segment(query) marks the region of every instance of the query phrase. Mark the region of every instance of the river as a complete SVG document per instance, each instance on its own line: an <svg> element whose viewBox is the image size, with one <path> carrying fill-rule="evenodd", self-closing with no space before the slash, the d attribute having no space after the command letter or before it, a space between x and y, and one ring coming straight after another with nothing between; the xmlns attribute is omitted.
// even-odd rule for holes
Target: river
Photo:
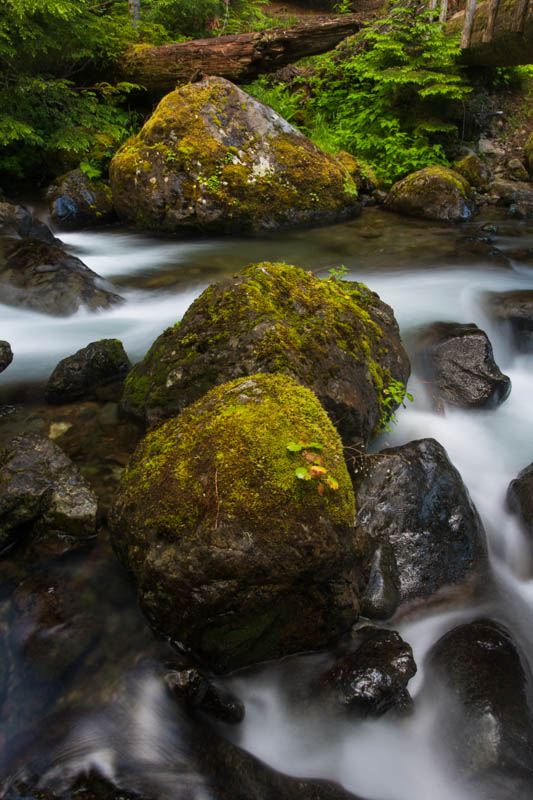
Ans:
<svg viewBox="0 0 533 800"><path fill-rule="evenodd" d="M408 387L415 401L399 411L394 429L372 445L376 449L425 437L437 438L462 476L486 527L495 592L485 606L432 610L394 626L413 649L418 671L409 686L415 705L415 714L403 719L329 724L286 698L286 686L321 657L313 655L261 667L223 680L246 704L246 718L237 730L228 728L226 734L270 765L291 775L330 778L369 800L474 800L473 789L464 786L447 766L449 751L439 735L443 698L433 694L425 679L424 658L431 645L453 625L484 615L505 623L533 666L533 565L531 545L504 506L508 482L533 460L533 356L514 353L507 331L495 327L483 313L484 292L533 287L532 221L475 222L455 227L401 218L370 208L358 219L342 225L257 238L158 239L118 228L58 235L92 269L115 284L128 302L110 311L58 319L3 306L0 337L9 340L16 358L0 379L0 391L9 394L17 385L43 381L59 360L98 338L120 337L132 361L139 360L162 329L178 320L204 287L254 261L285 261L326 277L330 268L346 265L349 279L363 281L394 309L408 351L413 352L419 327L433 321L475 322L489 334L498 365L512 380L511 396L497 409L482 411L447 410L443 416L433 412L421 377L414 370ZM154 675L135 666L151 647L151 636L136 608L131 586L116 565L94 557L92 564L72 562L54 569L83 587L84 601L98 620L98 645L88 649L73 675L61 677L51 698L42 682L26 679L14 688L2 741L10 742L30 728L41 733L21 762L16 746L5 748L3 796L8 797L16 780L38 772L44 785L60 785L79 769L95 766L109 776L136 776L135 786L154 788L165 798L209 798L209 784L188 759L187 721L176 717ZM43 736L50 713L69 711L68 723L57 736ZM104 703L106 681L117 689L112 706ZM3 619L9 618L9 598L3 598ZM13 709L18 697L22 711Z"/></svg>

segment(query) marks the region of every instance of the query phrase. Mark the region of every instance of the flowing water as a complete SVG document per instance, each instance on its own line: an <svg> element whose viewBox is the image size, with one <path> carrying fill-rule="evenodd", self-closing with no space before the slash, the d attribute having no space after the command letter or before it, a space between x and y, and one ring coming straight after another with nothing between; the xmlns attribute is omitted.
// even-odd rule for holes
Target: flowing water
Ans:
<svg viewBox="0 0 533 800"><path fill-rule="evenodd" d="M339 226L259 238L158 239L118 229L61 235L62 240L91 268L114 283L128 302L112 311L60 320L3 306L0 336L11 341L15 361L0 377L0 389L45 379L60 358L99 338L120 337L132 361L140 358L162 329L178 320L206 285L255 261L286 261L326 277L330 267L347 266L348 278L364 281L394 308L407 348L413 352L419 327L435 320L478 323L490 336L498 365L512 379L512 394L500 408L488 411L449 411L439 416L432 410L423 380L414 371L408 387L416 400L398 413L398 425L373 446L397 445L426 436L440 440L466 484L485 524L494 576L494 593L482 608L464 605L403 620L394 626L412 646L419 671L408 687L415 701L415 714L398 720L328 722L304 705L288 701L287 687L320 664L321 654L290 659L229 677L225 681L246 704L245 722L223 733L277 769L291 775L329 778L368 800L480 800L448 767L448 748L440 736L440 713L447 700L425 683L424 656L435 641L454 625L485 614L506 624L533 665L533 565L531 545L504 505L509 480L533 460L533 356L515 354L507 331L494 327L483 313L484 292L533 287L533 223L506 220L492 229L478 222L457 228L399 218L369 209L360 219ZM44 785L62 785L72 773L94 766L110 777L125 779L128 786L170 798L210 798L209 781L191 754L188 721L172 707L149 663L155 642L136 609L132 589L121 570L103 554L88 561L68 561L54 568L61 580L83 586L85 609L98 618L96 642L69 676L62 676L50 698L42 682L25 679L12 688L8 717L0 743L5 743L3 796L18 779L38 774ZM55 735L50 720L64 719Z"/></svg>

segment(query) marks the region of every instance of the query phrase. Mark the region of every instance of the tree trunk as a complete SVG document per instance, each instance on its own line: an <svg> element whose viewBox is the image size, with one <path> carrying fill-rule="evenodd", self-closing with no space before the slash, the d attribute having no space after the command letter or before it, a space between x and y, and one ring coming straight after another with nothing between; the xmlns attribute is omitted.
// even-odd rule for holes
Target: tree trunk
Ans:
<svg viewBox="0 0 533 800"><path fill-rule="evenodd" d="M439 21L442 25L446 22L448 11L448 0L441 0L440 7Z"/></svg>
<svg viewBox="0 0 533 800"><path fill-rule="evenodd" d="M500 0L490 0L487 21L485 29L483 34L482 41L485 43L489 43L493 40L495 24Z"/></svg>
<svg viewBox="0 0 533 800"><path fill-rule="evenodd" d="M476 10L477 0L467 0L465 10L464 20L460 45L461 49L469 48L471 39L475 12Z"/></svg>
<svg viewBox="0 0 533 800"><path fill-rule="evenodd" d="M318 54L332 49L347 36L357 32L360 27L359 17L355 14L329 18L316 18L312 21L289 28L278 28L259 32L222 36L217 38L196 40L156 47L137 46L128 51L121 65L121 75L129 81L140 84L155 98L159 98L173 90L176 86L196 80L202 75L217 75L237 83L248 83L260 74L274 71L303 57Z"/></svg>
<svg viewBox="0 0 533 800"><path fill-rule="evenodd" d="M140 20L140 0L128 0L128 6L130 18L133 27L136 28Z"/></svg>
<svg viewBox="0 0 533 800"><path fill-rule="evenodd" d="M512 28L513 32L522 33L524 29L526 17L528 12L529 4L529 0L516 0L515 5L513 23Z"/></svg>

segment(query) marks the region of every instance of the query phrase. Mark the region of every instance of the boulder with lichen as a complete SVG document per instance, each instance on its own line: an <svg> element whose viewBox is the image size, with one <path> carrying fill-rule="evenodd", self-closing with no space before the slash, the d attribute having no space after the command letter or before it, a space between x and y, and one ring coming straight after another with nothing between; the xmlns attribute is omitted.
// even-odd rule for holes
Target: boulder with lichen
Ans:
<svg viewBox="0 0 533 800"><path fill-rule="evenodd" d="M385 209L409 216L433 220L454 222L469 219L472 215L474 206L472 196L472 190L468 181L459 173L451 169L440 166L430 166L409 175L393 185L385 202Z"/></svg>
<svg viewBox="0 0 533 800"><path fill-rule="evenodd" d="M127 141L113 158L110 167L110 178L115 209L120 218L141 228L165 232L189 229L228 232L273 230L281 228L331 223L355 216L360 210L348 173L334 157L325 153L275 112L223 78L213 77L178 88L164 98L136 137Z"/></svg>

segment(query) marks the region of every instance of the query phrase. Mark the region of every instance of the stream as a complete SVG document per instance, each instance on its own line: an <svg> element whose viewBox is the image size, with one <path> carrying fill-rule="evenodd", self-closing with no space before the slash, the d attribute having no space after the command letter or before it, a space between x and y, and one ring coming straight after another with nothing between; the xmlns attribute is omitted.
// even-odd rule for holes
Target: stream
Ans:
<svg viewBox="0 0 533 800"><path fill-rule="evenodd" d="M163 329L177 321L206 286L256 261L284 261L327 277L329 268L346 265L348 279L364 282L393 307L407 351L414 354L418 328L432 321L474 322L488 333L499 368L512 379L511 396L496 410L434 412L415 363L408 388L415 400L397 412L397 425L372 444L374 450L427 437L437 438L462 476L483 521L487 535L495 589L482 607L460 604L446 610L433 608L391 624L412 647L418 671L408 686L414 701L414 713L407 717L330 723L302 704L287 701L288 688L319 664L324 654L304 655L254 668L218 680L244 702L247 716L239 726L219 725L224 735L281 772L294 776L331 779L366 800L483 800L449 768L449 746L440 735L441 712L448 700L425 681L424 656L441 635L460 623L484 616L505 624L533 667L533 549L514 519L505 509L505 495L510 481L533 460L533 355L516 354L506 331L494 326L484 314L483 293L533 287L533 220L476 221L458 227L400 218L376 209L366 209L360 218L341 225L253 238L160 239L119 228L57 234L77 257L115 285L128 302L109 311L58 319L2 305L0 337L10 341L15 360L0 377L0 402L15 403L23 388L28 406L21 419L41 420L39 388L59 360L96 339L119 337L133 363L140 359ZM212 798L209 780L191 756L188 720L170 703L152 666L159 644L138 611L131 583L105 547L97 547L87 555L27 567L32 577L48 576L76 587L75 613L91 619L93 638L69 673L52 672L49 682L23 671L12 684L0 731L0 797L18 797L13 787L39 778L41 787L63 788L73 774L93 768L150 797L199 800ZM10 618L10 594L0 593L0 634ZM15 419L10 413L0 419L0 435Z"/></svg>

